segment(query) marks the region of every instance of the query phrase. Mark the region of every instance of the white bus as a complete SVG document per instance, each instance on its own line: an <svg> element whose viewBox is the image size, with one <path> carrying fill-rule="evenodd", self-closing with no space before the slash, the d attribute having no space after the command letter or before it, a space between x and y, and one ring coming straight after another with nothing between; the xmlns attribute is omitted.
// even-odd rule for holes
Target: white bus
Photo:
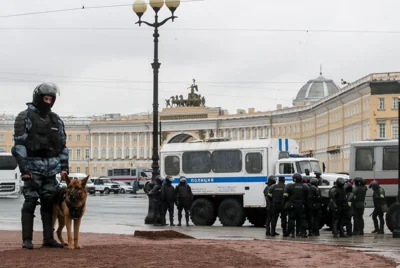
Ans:
<svg viewBox="0 0 400 268"><path fill-rule="evenodd" d="M0 196L19 196L21 192L22 188L22 182L19 177L19 173L18 166L16 160L12 154L7 152L2 151L0 154Z"/></svg>
<svg viewBox="0 0 400 268"><path fill-rule="evenodd" d="M398 176L399 162L398 139L393 139L391 140L374 140L354 142L350 146L350 157L349 174L350 178L354 180L355 177L363 177L366 181L367 185L375 179L385 191L388 205L390 205L395 202L398 192L398 186L399 180ZM368 189L366 199L367 206L372 207L372 190Z"/></svg>
<svg viewBox="0 0 400 268"><path fill-rule="evenodd" d="M203 142L165 144L161 151L161 175L164 177L168 175L173 176L175 184L179 183L179 176L185 176L193 191L194 199L191 210L193 224L212 226L218 217L224 226L242 226L246 218L256 226L263 226L265 222L265 208L266 204L263 192L268 176L276 175L282 164L282 160L287 159L287 163L293 163L291 171L294 173L299 172L297 161L306 161L306 158L300 158L290 159L289 154L298 154L299 148L295 140L289 139L270 139L230 141L216 138ZM286 173L286 182L292 182L292 177ZM316 159L311 159L317 163Z"/></svg>

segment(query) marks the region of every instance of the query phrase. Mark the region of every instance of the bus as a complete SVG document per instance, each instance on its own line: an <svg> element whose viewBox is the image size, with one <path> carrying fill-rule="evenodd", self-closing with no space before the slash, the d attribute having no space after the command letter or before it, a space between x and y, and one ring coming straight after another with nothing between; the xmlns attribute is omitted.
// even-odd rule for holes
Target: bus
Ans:
<svg viewBox="0 0 400 268"><path fill-rule="evenodd" d="M223 226L242 226L246 219L255 226L261 226L265 224L266 213L265 209L266 203L263 192L268 176L277 175L280 170L283 174L287 183L292 182L292 175L297 172L305 174L299 168L305 163L311 164L305 166L316 171L320 170L318 160L313 158L298 158L299 147L296 141L292 139L267 139L231 141L226 138L214 138L206 141L182 143L165 144L161 151L161 175L164 177L168 175L174 177L173 184L179 183L179 176L185 176L192 189L194 197L191 209L191 217L194 224L210 226L219 218ZM290 173L280 167L287 163L290 167ZM329 185L324 186L327 192L333 185L334 178ZM297 156L291 159L291 155Z"/></svg>
<svg viewBox="0 0 400 268"><path fill-rule="evenodd" d="M113 181L121 181L125 182L130 185L133 186L132 182L138 180L139 182L139 189L144 189L146 193L147 192L148 186L152 179L151 169L142 167L132 167L128 168L112 168L108 169L108 177Z"/></svg>
<svg viewBox="0 0 400 268"><path fill-rule="evenodd" d="M22 189L22 182L18 175L19 175L18 165L16 160L12 154L1 150L0 155L0 196L15 196L19 197L21 193Z"/></svg>
<svg viewBox="0 0 400 268"><path fill-rule="evenodd" d="M350 145L350 153L349 174L350 178L354 180L355 177L360 177L364 178L368 186L372 181L376 180L385 191L386 195L386 199L388 206L396 202L398 191L398 182L399 156L398 139L378 139L376 140L370 140L355 142ZM372 190L367 190L366 203L368 207L373 207L372 198Z"/></svg>

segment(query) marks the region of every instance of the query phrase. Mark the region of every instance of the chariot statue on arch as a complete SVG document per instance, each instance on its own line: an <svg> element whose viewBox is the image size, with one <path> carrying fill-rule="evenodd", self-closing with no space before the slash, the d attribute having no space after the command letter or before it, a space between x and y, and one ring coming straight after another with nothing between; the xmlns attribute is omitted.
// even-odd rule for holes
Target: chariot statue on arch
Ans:
<svg viewBox="0 0 400 268"><path fill-rule="evenodd" d="M205 106L205 101L206 103L205 97L200 94L199 94L195 92L199 92L198 85L196 85L195 80L194 78L193 80L193 84L189 87L186 89L190 89L190 93L188 93L188 95L187 99L184 99L182 95L171 96L170 98L165 100L167 109L169 107L173 108L174 107L196 107Z"/></svg>

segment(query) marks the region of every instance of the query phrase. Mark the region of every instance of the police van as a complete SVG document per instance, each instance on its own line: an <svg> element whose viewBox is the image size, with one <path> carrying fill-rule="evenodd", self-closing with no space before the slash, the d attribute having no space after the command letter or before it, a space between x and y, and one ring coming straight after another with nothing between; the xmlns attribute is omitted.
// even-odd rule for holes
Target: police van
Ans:
<svg viewBox="0 0 400 268"><path fill-rule="evenodd" d="M398 175L399 168L398 141L397 139L378 139L374 140L371 140L355 142L350 145L350 157L349 172L350 178L354 180L355 177L361 177L365 179L367 185L375 179L385 191L386 197L386 202L390 205L395 202L398 194L398 187L399 182ZM366 197L366 202L368 207L372 207L372 190L368 190Z"/></svg>
<svg viewBox="0 0 400 268"><path fill-rule="evenodd" d="M292 173L304 173L306 166L312 172L320 171L318 159L312 158L291 157L291 155L299 156L299 147L295 140L289 139L268 139L231 141L225 138L214 138L206 141L197 141L189 143L181 143L165 144L161 151L161 173L163 177L169 175L174 178L173 184L179 183L179 176L185 176L193 191L194 199L191 209L191 217L194 224L212 226L218 217L223 226L242 226L246 219L256 226L264 226L266 214L266 202L263 192L268 176L282 174L287 182L292 182ZM330 180L325 187L330 190L336 177ZM289 170L284 168L285 164L290 166Z"/></svg>
<svg viewBox="0 0 400 268"><path fill-rule="evenodd" d="M0 196L19 196L21 192L22 188L22 182L19 177L19 172L17 162L12 154L2 150L0 153Z"/></svg>

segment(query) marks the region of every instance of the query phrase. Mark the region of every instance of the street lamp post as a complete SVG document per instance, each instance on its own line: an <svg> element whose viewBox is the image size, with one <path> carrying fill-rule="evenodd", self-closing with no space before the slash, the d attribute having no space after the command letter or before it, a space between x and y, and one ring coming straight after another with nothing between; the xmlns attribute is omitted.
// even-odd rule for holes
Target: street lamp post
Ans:
<svg viewBox="0 0 400 268"><path fill-rule="evenodd" d="M136 0L133 5L133 10L139 18L139 21L135 23L140 25L139 26L143 23L149 26L154 28L154 60L152 64L153 74L153 138L152 171L152 185L154 186L156 176L160 175L159 166L158 139L158 76L160 65L161 65L158 58L158 40L159 36L158 29L160 27L170 20L174 21L175 18L174 13L180 4L180 0L165 0L165 4L169 9L171 11L172 15L160 22L158 20L158 11L162 8L164 4L164 0L150 0L150 5L155 12L155 23L149 23L140 19L147 10L147 3L143 0ZM152 224L154 221L154 208L153 197L149 196L148 214L145 219L145 224Z"/></svg>

